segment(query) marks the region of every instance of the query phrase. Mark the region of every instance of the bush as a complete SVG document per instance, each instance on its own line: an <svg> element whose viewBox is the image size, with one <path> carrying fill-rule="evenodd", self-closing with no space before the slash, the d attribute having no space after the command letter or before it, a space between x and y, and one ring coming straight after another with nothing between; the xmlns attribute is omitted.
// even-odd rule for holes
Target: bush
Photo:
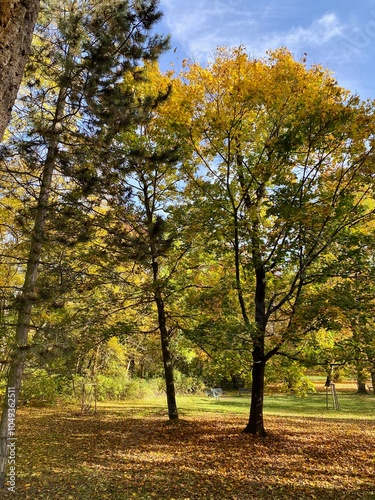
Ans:
<svg viewBox="0 0 375 500"><path fill-rule="evenodd" d="M176 393L181 395L188 394L192 394L199 393L204 391L205 385L200 379L182 374L182 373L176 370L174 372L175 387Z"/></svg>
<svg viewBox="0 0 375 500"><path fill-rule="evenodd" d="M266 377L267 386L281 392L288 392L300 396L305 396L316 392L315 386L306 375L307 369L296 361L279 357L274 357L267 366Z"/></svg>
<svg viewBox="0 0 375 500"><path fill-rule="evenodd" d="M98 401L115 400L121 400L151 397L163 393L163 389L164 381L161 379L152 379L148 380L136 378L105 376L107 375L98 375L96 378L96 396ZM82 396L83 382L81 379L79 386L77 384L76 394L78 399Z"/></svg>
<svg viewBox="0 0 375 500"><path fill-rule="evenodd" d="M126 389L127 379L124 377L109 377L105 375L98 375L96 378L97 387L96 385L96 395L98 401L113 400L120 400L125 398L126 393Z"/></svg>
<svg viewBox="0 0 375 500"><path fill-rule="evenodd" d="M160 378L156 378L147 380L145 379L135 378L133 379L129 379L126 392L126 397L131 398L144 398L159 395L164 393L164 381Z"/></svg>
<svg viewBox="0 0 375 500"><path fill-rule="evenodd" d="M103 375L98 375L96 379L97 383L97 387L96 392L98 401L112 400L139 399L165 394L165 380L161 377L148 379L121 377L110 377ZM185 375L175 370L175 384L176 394L189 394L201 392L204 388L204 383L196 378Z"/></svg>
<svg viewBox="0 0 375 500"><path fill-rule="evenodd" d="M45 369L36 369L31 371L25 372L25 374L20 395L20 401L26 403L30 402L34 404L50 405L55 403L58 396L58 376L49 374Z"/></svg>
<svg viewBox="0 0 375 500"><path fill-rule="evenodd" d="M73 388L66 386L66 380L62 380L58 375L51 375L42 369L37 369L26 374L21 395L22 400L40 404L52 404L64 393L66 397L71 397L72 393L76 403L90 407L95 400L100 401L139 399L165 394L165 380L161 377L149 379L130 378L125 374L120 373L115 376L99 374L94 378L75 375L73 379ZM190 394L202 392L205 384L197 378L187 376L176 370L174 374L176 394ZM64 384L62 393L62 383Z"/></svg>
<svg viewBox="0 0 375 500"><path fill-rule="evenodd" d="M303 370L297 363L291 363L288 367L285 372L284 379L284 383L285 389L294 394L298 396L305 396L308 394L315 393L316 391L314 384L304 375Z"/></svg>

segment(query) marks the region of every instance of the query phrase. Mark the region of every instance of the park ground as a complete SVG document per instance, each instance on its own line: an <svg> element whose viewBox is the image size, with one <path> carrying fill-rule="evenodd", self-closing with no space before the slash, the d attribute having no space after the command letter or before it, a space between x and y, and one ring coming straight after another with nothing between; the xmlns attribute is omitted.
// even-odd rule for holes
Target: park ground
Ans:
<svg viewBox="0 0 375 500"><path fill-rule="evenodd" d="M179 398L180 420L176 423L169 423L166 418L165 399L161 397L145 400L98 404L97 411L81 415L78 407L70 406L47 408L24 407L20 409L17 427L16 493L6 493L1 497L21 499L102 500L108 499L129 500L167 499L172 500L202 499L233 500L260 499L332 499L375 499L375 396L356 396L353 392L339 392L340 410L332 410L330 400L327 410L324 390L317 394L302 398L277 394L266 396L265 419L268 437L261 438L241 433L247 421L249 398L227 393L219 401L203 396L187 396Z"/></svg>

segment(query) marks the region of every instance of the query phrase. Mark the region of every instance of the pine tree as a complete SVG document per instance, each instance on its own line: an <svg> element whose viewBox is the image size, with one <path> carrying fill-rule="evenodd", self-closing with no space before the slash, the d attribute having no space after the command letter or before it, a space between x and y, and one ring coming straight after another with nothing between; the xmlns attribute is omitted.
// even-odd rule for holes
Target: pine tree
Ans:
<svg viewBox="0 0 375 500"><path fill-rule="evenodd" d="M18 316L14 347L11 357L0 431L1 436L0 457L0 484L5 486L9 433L9 417L12 413L12 406L17 404L28 348L29 331L33 305L37 295L37 281L44 245L48 242L49 234L46 230L58 206L80 200L85 207L85 195L90 192L93 181L101 170L101 165L96 165L93 169L97 174L87 173L77 163L89 149L97 148L102 162L107 158L113 126L117 124L111 122L112 111L121 110L114 116L123 124L135 123L142 114L142 103L136 102L124 83L127 74L138 74L142 59L155 59L167 46L167 39L150 33L161 14L157 9L157 1L137 2L131 5L123 1L89 1L67 0L63 2L46 2L42 7L37 27L33 53L26 72L26 85L19 116L10 130L21 139L9 144L8 152L18 159L23 172L29 172L33 180L32 192L35 201L32 211L34 215L29 237L29 249L22 290L18 300ZM75 189L66 190L61 181L61 174L75 183ZM14 395L12 401L8 398L9 390Z"/></svg>

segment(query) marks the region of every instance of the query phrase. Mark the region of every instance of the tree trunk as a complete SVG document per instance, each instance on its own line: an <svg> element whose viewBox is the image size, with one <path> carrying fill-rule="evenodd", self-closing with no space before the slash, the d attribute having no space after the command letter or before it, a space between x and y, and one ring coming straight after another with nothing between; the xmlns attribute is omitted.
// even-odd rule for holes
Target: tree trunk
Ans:
<svg viewBox="0 0 375 500"><path fill-rule="evenodd" d="M156 293L155 300L157 306L159 327L161 338L162 353L164 368L166 387L168 414L170 420L174 420L178 419L178 413L175 392L172 358L169 346L169 341L170 337L166 325L166 319L163 299Z"/></svg>
<svg viewBox="0 0 375 500"><path fill-rule="evenodd" d="M372 388L373 393L375 396L375 371L371 371Z"/></svg>
<svg viewBox="0 0 375 500"><path fill-rule="evenodd" d="M266 436L266 432L264 427L263 414L264 388L265 364L264 359L260 358L254 350L253 356L254 362L252 370L252 386L251 403L249 420L247 425L243 432L255 435Z"/></svg>
<svg viewBox="0 0 375 500"><path fill-rule="evenodd" d="M361 369L357 373L357 394L368 394L366 387L366 376Z"/></svg>
<svg viewBox="0 0 375 500"><path fill-rule="evenodd" d="M247 425L243 432L265 436L266 434L264 427L263 418L264 383L265 371L264 343L265 333L265 295L266 291L264 266L262 266L260 256L259 245L253 245L253 261L256 268L255 313L255 321L258 328L257 333L252 339L254 347L253 352L252 383L252 391L249 420ZM238 220L238 213L234 208L234 257L236 273L236 289L244 324L249 328L250 324L242 291L240 267L240 251ZM245 198L247 208L251 209L251 202ZM257 221L253 226L255 235L257 232Z"/></svg>
<svg viewBox="0 0 375 500"><path fill-rule="evenodd" d="M357 384L357 394L368 394L366 387L366 386L365 382L359 381L358 379Z"/></svg>
<svg viewBox="0 0 375 500"><path fill-rule="evenodd" d="M253 339L254 344L253 355L252 382L252 392L249 421L243 432L262 436L266 436L263 419L264 388L265 370L266 361L264 351L266 320L265 303L266 287L264 266L260 265L256 270L255 310L255 320L257 327L257 331Z"/></svg>
<svg viewBox="0 0 375 500"><path fill-rule="evenodd" d="M18 93L25 66L29 53L32 39L33 31L39 9L40 0L2 0L0 6L0 118L0 143L2 139L10 118L11 111Z"/></svg>
<svg viewBox="0 0 375 500"><path fill-rule="evenodd" d="M15 424L15 408L17 407L23 374L25 361L32 306L35 300L36 282L40 260L45 222L47 213L47 208L54 164L54 159L51 155L46 163L46 167L44 173L30 249L22 293L18 301L18 315L15 339L15 349L10 362L7 385L0 426L0 488L4 488L6 479L7 461L9 444L12 437L10 430L10 421ZM11 392L13 395L11 399L8 396Z"/></svg>
<svg viewBox="0 0 375 500"><path fill-rule="evenodd" d="M169 346L170 344L170 332L168 331L164 301L159 283L159 265L158 258L159 254L157 248L157 237L160 236L153 219L155 206L149 195L147 182L142 178L143 185L144 201L144 205L146 212L148 225L149 249L150 247L154 290L154 300L157 307L158 319L158 326L160 333L163 363L166 387L168 414L170 420L178 420L178 413L175 392L172 357Z"/></svg>
<svg viewBox="0 0 375 500"><path fill-rule="evenodd" d="M130 358L127 365L127 373L130 378L132 378L134 376L135 370L135 360L134 358Z"/></svg>
<svg viewBox="0 0 375 500"><path fill-rule="evenodd" d="M61 121L64 111L66 99L66 88L61 88L56 105L54 118L51 129L51 138L49 143L47 155L45 160L33 231L31 236L29 256L26 269L22 293L18 300L18 314L15 338L15 348L10 362L5 396L0 426L0 489L5 487L9 445L12 436L10 423L15 424L15 411L18 402L25 362L32 307L36 297L36 283L44 238L44 232L47 216L52 179L58 150L58 137L57 126ZM12 393L11 399L7 396Z"/></svg>

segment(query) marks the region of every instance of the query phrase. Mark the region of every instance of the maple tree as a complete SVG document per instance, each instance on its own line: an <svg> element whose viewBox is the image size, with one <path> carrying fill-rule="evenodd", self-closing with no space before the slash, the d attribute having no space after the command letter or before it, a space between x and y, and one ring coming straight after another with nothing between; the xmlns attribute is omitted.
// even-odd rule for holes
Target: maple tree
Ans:
<svg viewBox="0 0 375 500"><path fill-rule="evenodd" d="M244 327L253 344L252 397L249 422L245 432L264 435L263 412L264 375L266 362L280 351L285 344L297 341L303 333L296 322L305 293L314 283L325 284L325 270L332 251L341 251L334 243L351 228L373 217L372 147L373 143L373 107L371 103L364 103L339 86L330 73L319 66L307 67L304 62L295 61L286 48L271 52L266 59L249 59L241 46L234 50L220 49L207 68L188 62L181 76L175 80L173 107L169 107L170 127L192 152L184 164L185 174L205 195L210 217L226 236L224 245L231 248L235 270L232 286L236 292ZM345 259L344 251L336 258Z"/></svg>

